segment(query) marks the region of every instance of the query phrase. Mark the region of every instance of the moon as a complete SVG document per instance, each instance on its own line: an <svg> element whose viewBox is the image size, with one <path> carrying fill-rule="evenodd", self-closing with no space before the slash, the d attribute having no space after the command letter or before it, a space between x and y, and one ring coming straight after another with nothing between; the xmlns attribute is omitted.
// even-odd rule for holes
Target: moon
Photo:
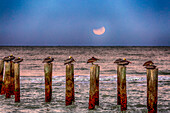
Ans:
<svg viewBox="0 0 170 113"><path fill-rule="evenodd" d="M93 33L97 35L101 35L104 34L105 30L105 29L104 25L103 27L97 29L93 29Z"/></svg>

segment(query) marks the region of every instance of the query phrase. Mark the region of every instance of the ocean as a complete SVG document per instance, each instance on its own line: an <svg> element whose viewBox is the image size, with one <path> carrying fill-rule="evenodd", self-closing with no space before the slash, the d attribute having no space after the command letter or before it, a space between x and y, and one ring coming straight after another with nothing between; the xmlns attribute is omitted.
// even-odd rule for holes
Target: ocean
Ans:
<svg viewBox="0 0 170 113"><path fill-rule="evenodd" d="M145 61L152 60L159 69L158 80L158 113L166 113L170 112L170 51L170 47L70 47L30 47L4 47L0 46L0 59L11 54L17 57L21 57L25 60L20 64L21 94L21 103L14 103L14 95L9 99L5 99L5 95L0 95L0 112L18 112L16 113L25 112L88 112L110 112L117 113L121 112L120 107L121 106L117 106L117 75L116 73L117 65L113 63L116 59L121 58L125 58L133 63L127 66L126 74L127 100L127 113L147 113L147 108L146 104L147 98L146 86L147 88L146 79L146 69L142 66ZM89 92L90 68L91 64L86 63L88 59L93 56L101 60L94 63L100 65L100 80L99 87L100 93L99 95L100 105L93 110L88 110ZM70 55L77 61L74 63L75 93L75 101L73 105L69 106L65 106L65 69L64 60L68 58ZM44 69L44 65L42 62L44 58L50 56L54 58L53 66L52 81L52 101L48 103L45 103L45 92Z"/></svg>

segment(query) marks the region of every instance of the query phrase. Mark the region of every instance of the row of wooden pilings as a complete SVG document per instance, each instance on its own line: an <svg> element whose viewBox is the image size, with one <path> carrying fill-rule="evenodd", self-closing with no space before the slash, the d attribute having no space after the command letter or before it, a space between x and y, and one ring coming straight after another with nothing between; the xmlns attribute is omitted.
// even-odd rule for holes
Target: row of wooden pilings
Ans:
<svg viewBox="0 0 170 113"><path fill-rule="evenodd" d="M148 113L156 113L157 111L157 98L158 80L158 70L157 68L155 69L147 69L147 105ZM127 102L126 83L126 66L122 65L117 65L117 105L121 105L121 111L123 111L127 110ZM99 80L100 66L96 65L98 64L93 64L90 69L90 81L89 100L89 109L94 109L95 107L95 105L99 105ZM74 66L73 64L70 64L66 65L66 86L65 103L66 105L70 105L75 101L74 88ZM45 98L46 102L50 102L51 101L52 91L52 63L46 63L45 65L44 63L45 81Z"/></svg>
<svg viewBox="0 0 170 113"><path fill-rule="evenodd" d="M4 62L0 60L0 88L1 94L6 94L6 98L10 98L11 95L15 94L15 102L20 102L20 64L18 63L13 63L12 61L8 62L5 62L5 75L3 78ZM158 80L158 70L157 68L155 69L147 69L147 105L148 113L156 113L157 111L157 100ZM126 82L126 66L122 65L117 65L117 105L121 105L121 111L123 111L127 110L127 103ZM93 64L90 69L90 80L89 101L89 109L94 109L95 105L99 105L99 78L100 68L97 64ZM75 101L74 88L74 66L73 64L69 64L67 65L66 66L66 85L65 98L65 102L66 106L71 104ZM46 63L44 64L45 82L45 102L50 102L52 98L52 73L53 63Z"/></svg>
<svg viewBox="0 0 170 113"><path fill-rule="evenodd" d="M15 95L15 102L20 102L20 64L18 63L13 63L13 61L11 61L5 62L5 66L4 65L4 61L2 60L0 60L0 94L3 95L5 94L6 99L7 98L11 98L11 95ZM4 66L5 68L5 75L3 78L3 74Z"/></svg>

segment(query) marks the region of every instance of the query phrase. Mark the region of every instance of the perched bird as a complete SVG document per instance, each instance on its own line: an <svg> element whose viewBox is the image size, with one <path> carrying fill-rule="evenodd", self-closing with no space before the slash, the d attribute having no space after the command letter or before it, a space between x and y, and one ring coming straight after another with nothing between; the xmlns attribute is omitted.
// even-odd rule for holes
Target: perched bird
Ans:
<svg viewBox="0 0 170 113"><path fill-rule="evenodd" d="M65 60L64 61L64 65L74 63L72 62L76 62L75 61L72 56L69 56L69 58Z"/></svg>
<svg viewBox="0 0 170 113"><path fill-rule="evenodd" d="M15 63L19 63L23 61L23 58L17 57L19 58L15 58L13 62Z"/></svg>
<svg viewBox="0 0 170 113"><path fill-rule="evenodd" d="M153 64L149 64L151 65L148 65L144 68L151 69L155 69L157 67Z"/></svg>
<svg viewBox="0 0 170 113"><path fill-rule="evenodd" d="M14 60L15 58L12 54L11 55L3 58L2 60L7 61L7 62L10 61Z"/></svg>
<svg viewBox="0 0 170 113"><path fill-rule="evenodd" d="M45 58L43 62L41 63L50 63L55 60L53 59L55 58L53 58L49 56L50 57Z"/></svg>
<svg viewBox="0 0 170 113"><path fill-rule="evenodd" d="M119 62L118 61L118 65L127 65L132 62L126 60L126 58L125 58Z"/></svg>
<svg viewBox="0 0 170 113"><path fill-rule="evenodd" d="M117 59L113 62L116 63L118 64L121 60L122 62L122 59L120 58L118 59Z"/></svg>
<svg viewBox="0 0 170 113"><path fill-rule="evenodd" d="M10 56L11 60L14 60L15 58L12 53Z"/></svg>
<svg viewBox="0 0 170 113"><path fill-rule="evenodd" d="M95 61L100 60L94 57L93 57L89 59L88 59L87 63L92 63L93 66L93 62L97 62Z"/></svg>
<svg viewBox="0 0 170 113"><path fill-rule="evenodd" d="M6 56L8 57L5 57L1 60L6 61L8 62L9 61L11 61L11 60L10 56Z"/></svg>
<svg viewBox="0 0 170 113"><path fill-rule="evenodd" d="M152 61L148 61L144 63L143 66L146 66L154 64Z"/></svg>

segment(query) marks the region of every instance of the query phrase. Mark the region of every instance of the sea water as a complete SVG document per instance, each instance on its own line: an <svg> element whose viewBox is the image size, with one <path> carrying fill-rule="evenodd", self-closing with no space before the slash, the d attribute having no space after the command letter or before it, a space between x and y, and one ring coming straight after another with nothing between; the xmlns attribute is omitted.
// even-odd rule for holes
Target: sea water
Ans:
<svg viewBox="0 0 170 113"><path fill-rule="evenodd" d="M115 59L121 58L125 58L133 63L127 65L127 72L126 77L127 81L127 113L143 113L147 112L147 108L146 104L147 100L146 89L147 88L146 81L146 69L142 66L145 61L152 60L159 69L158 80L158 112L162 113L166 113L170 112L170 51L170 47L0 47L0 59L11 54L17 57L21 57L25 60L21 64L20 74L21 84L21 103L14 103L14 95L9 99L5 99L5 95L0 95L0 112L18 112L16 113L25 112L88 112L120 112L120 106L117 106L117 77L116 72L117 66L113 63ZM88 110L89 92L90 68L91 64L86 63L88 59L93 56L101 60L94 63L100 65L100 93L99 95L100 105L93 110ZM64 60L68 58L70 55L77 61L74 63L75 93L75 101L73 105L69 106L65 106L65 69ZM45 103L45 95L44 72L44 66L42 62L44 58L50 56L54 58L53 67L52 92L52 101L48 103Z"/></svg>

